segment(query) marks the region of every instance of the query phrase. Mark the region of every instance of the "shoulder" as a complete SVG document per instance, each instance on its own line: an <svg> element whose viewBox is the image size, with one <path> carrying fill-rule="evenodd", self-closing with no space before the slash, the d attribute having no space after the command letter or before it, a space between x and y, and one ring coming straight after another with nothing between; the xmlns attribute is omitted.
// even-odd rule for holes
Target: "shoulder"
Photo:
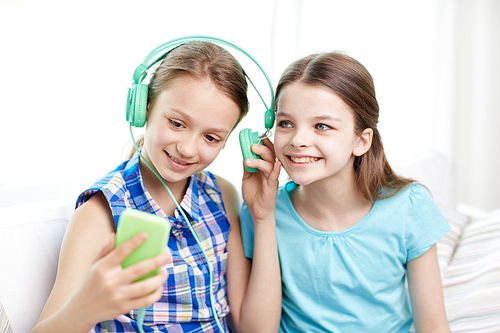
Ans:
<svg viewBox="0 0 500 333"><path fill-rule="evenodd" d="M403 232L407 254L407 260L411 260L419 256L426 251L442 237L447 233L450 227L437 204L433 200L431 195L425 186L416 183L409 185L390 198L381 200L382 205L385 216L390 216L391 220L400 222Z"/></svg>
<svg viewBox="0 0 500 333"><path fill-rule="evenodd" d="M110 234L116 232L116 229L112 213L107 201L102 192L99 192L84 203L74 211L70 219L67 233L69 238L83 247L85 243L94 244L98 247L102 245L108 238Z"/></svg>
<svg viewBox="0 0 500 333"><path fill-rule="evenodd" d="M400 221L408 232L416 228L421 228L425 226L429 226L447 225L447 222L438 206L425 186L416 183L407 186L391 197L377 201L377 211L385 217L389 216L394 221Z"/></svg>
<svg viewBox="0 0 500 333"><path fill-rule="evenodd" d="M106 198L110 201L123 197L126 191L125 180L125 172L130 161L125 161L113 170L109 172L105 175L99 179L91 186L80 194L77 200L76 205L77 208L97 194L97 193L102 192Z"/></svg>
<svg viewBox="0 0 500 333"><path fill-rule="evenodd" d="M416 203L428 201L433 201L432 197L428 189L423 185L419 183L415 183L407 186L408 187L404 190L406 191L409 199L412 203Z"/></svg>
<svg viewBox="0 0 500 333"><path fill-rule="evenodd" d="M400 221L408 229L411 225L418 226L422 226L427 223L435 224L436 222L440 224L446 221L440 209L433 199L427 188L419 183L415 183L406 186L391 197L377 201L377 212L386 217L390 216L393 221Z"/></svg>
<svg viewBox="0 0 500 333"><path fill-rule="evenodd" d="M80 205L74 212L72 217L72 221L78 221L82 220L87 221L113 221L110 207L107 200L102 192L98 192L93 196L85 202Z"/></svg>
<svg viewBox="0 0 500 333"><path fill-rule="evenodd" d="M235 199L238 199L238 193L235 187L231 182L220 176L212 173L208 171L204 170L196 174L196 180L198 187L208 193L212 197L214 193L220 195L225 204L230 202Z"/></svg>
<svg viewBox="0 0 500 333"><path fill-rule="evenodd" d="M235 187L231 182L226 179L222 177L217 175L213 175L216 180L225 206L228 213L228 215L233 214L237 214L239 210L239 198L238 193Z"/></svg>
<svg viewBox="0 0 500 333"><path fill-rule="evenodd" d="M382 196L385 198L378 200L381 202L398 206L399 208L406 207L411 209L422 205L434 204L432 197L426 187L419 183L413 183L406 186L394 193L390 193L394 190L388 189L382 190Z"/></svg>

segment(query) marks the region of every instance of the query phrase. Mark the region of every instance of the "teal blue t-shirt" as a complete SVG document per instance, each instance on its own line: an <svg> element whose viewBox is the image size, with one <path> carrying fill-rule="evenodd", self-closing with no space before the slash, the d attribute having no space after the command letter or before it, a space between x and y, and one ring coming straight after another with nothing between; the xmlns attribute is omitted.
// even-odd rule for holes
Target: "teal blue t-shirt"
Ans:
<svg viewBox="0 0 500 333"><path fill-rule="evenodd" d="M449 225L426 189L420 185L410 185L393 197L376 201L368 214L360 221L349 229L339 232L325 232L314 229L304 222L294 209L288 193L298 186L290 181L278 191L276 210L276 226L279 256L282 275L283 296L280 332L286 333L295 332L378 332L409 332L413 319L408 293L405 285L406 263L424 253L449 231ZM245 204L241 210L241 223L245 256L252 258L254 228L250 214Z"/></svg>

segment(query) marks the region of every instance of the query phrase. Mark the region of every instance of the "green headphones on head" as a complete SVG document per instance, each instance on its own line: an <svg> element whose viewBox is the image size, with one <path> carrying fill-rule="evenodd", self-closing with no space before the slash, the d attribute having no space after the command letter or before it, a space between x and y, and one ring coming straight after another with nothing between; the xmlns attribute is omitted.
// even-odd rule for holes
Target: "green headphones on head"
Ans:
<svg viewBox="0 0 500 333"><path fill-rule="evenodd" d="M266 129L264 136L268 136L274 124L274 91L269 76L257 60L242 48L225 40L208 36L188 36L171 40L160 45L150 52L143 62L135 70L133 76L133 86L129 88L126 106L126 119L133 127L144 127L146 120L148 97L148 85L141 82L146 78L148 70L154 65L166 57L171 50L180 45L192 41L205 41L228 46L240 52L249 58L259 69L263 74L269 86L271 97L271 102L270 106L267 105L259 92L249 77L245 74L247 78L256 91L266 108L264 125ZM240 146L242 153L244 159L251 158L256 159L260 157L251 151L251 145L255 143L262 144L261 138L257 132L253 132L248 128L240 131L239 136ZM248 171L254 172L258 169L246 167Z"/></svg>

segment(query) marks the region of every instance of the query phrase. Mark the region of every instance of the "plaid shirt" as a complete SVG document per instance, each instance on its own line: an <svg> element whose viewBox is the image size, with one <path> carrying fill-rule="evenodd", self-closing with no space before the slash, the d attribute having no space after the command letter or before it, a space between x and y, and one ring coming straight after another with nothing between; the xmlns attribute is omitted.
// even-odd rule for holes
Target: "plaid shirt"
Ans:
<svg viewBox="0 0 500 333"><path fill-rule="evenodd" d="M120 215L126 209L139 209L168 219L172 227L167 245L173 257L173 262L163 267L169 274L164 286L162 298L147 309L144 320L145 332L219 332L210 304L208 267L200 248L177 209L174 217L167 217L145 189L139 167L138 155L121 164L113 171L109 173L80 195L76 205L78 207L101 190L109 203L116 225ZM227 261L227 252L226 247L230 226L226 215L221 193L215 177L207 170L191 176L188 188L180 205L191 220L192 225L212 262L214 277L214 295L217 312L228 333L225 317L230 312L226 296L226 283L225 276ZM137 332L137 309L129 313L97 325L91 332Z"/></svg>

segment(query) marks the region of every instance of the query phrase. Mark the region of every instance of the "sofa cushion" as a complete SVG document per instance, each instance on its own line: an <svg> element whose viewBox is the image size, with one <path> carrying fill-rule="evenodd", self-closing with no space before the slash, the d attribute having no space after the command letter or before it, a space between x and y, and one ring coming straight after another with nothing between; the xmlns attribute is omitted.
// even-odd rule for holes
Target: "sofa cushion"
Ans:
<svg viewBox="0 0 500 333"><path fill-rule="evenodd" d="M60 199L18 204L0 208L0 298L8 314L14 333L30 332L36 323L54 283L60 247L65 230L74 206L75 198L69 197Z"/></svg>
<svg viewBox="0 0 500 333"><path fill-rule="evenodd" d="M450 229L447 234L440 239L437 243L437 252L442 278L457 248L462 236L463 230L469 222L470 218L454 209L444 206L440 206L440 209L450 225Z"/></svg>
<svg viewBox="0 0 500 333"><path fill-rule="evenodd" d="M500 209L483 218L474 219L464 228L460 242L455 251L444 274L443 282L446 310L452 332L497 332L500 328L499 320L500 314Z"/></svg>
<svg viewBox="0 0 500 333"><path fill-rule="evenodd" d="M6 312L0 300L0 332L5 333L12 333L12 329Z"/></svg>

